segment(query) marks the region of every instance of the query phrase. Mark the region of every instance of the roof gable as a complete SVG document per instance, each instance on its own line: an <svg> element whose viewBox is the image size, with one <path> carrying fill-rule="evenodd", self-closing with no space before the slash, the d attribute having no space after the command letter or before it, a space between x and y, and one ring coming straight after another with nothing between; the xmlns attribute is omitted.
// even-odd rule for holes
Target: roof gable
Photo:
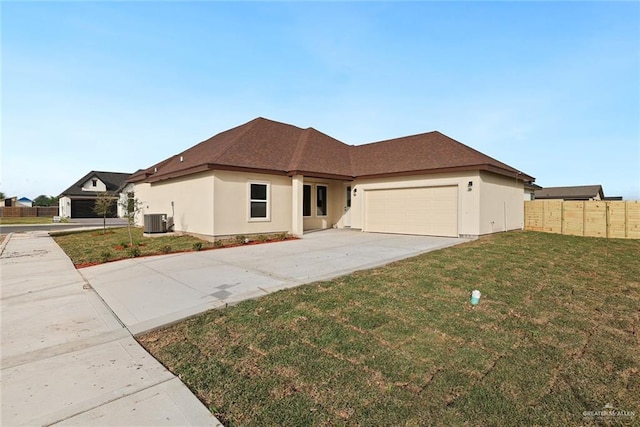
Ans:
<svg viewBox="0 0 640 427"><path fill-rule="evenodd" d="M86 196L88 192L82 189L83 185L92 179L98 179L105 184L107 191L112 192L116 192L127 180L132 175L128 173L95 171L91 171L59 195L62 196Z"/></svg>

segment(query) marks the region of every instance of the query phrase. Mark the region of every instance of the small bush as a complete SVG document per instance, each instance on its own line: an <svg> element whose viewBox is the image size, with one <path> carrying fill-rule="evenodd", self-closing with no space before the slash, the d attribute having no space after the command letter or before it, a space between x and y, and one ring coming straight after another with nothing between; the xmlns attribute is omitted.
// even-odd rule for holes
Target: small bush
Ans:
<svg viewBox="0 0 640 427"><path fill-rule="evenodd" d="M214 247L216 248L220 248L224 246L224 243L220 240L215 240L214 243Z"/></svg>
<svg viewBox="0 0 640 427"><path fill-rule="evenodd" d="M133 247L129 249L129 253L131 257L139 257L141 254L141 252L139 248L134 246L135 247Z"/></svg>
<svg viewBox="0 0 640 427"><path fill-rule="evenodd" d="M118 244L123 248L128 248L130 246L129 242L125 241L123 241Z"/></svg>
<svg viewBox="0 0 640 427"><path fill-rule="evenodd" d="M283 240L282 241L287 239L287 233L280 233L277 235L277 239L279 240Z"/></svg>
<svg viewBox="0 0 640 427"><path fill-rule="evenodd" d="M236 243L241 244L243 244L248 243L248 239L243 235L236 235L235 238Z"/></svg>
<svg viewBox="0 0 640 427"><path fill-rule="evenodd" d="M262 235L262 234L258 236L257 239L259 242L264 243L268 241L268 237L266 235Z"/></svg>
<svg viewBox="0 0 640 427"><path fill-rule="evenodd" d="M193 245L194 252L195 251L201 251L203 247L203 243L201 242L195 242Z"/></svg>
<svg viewBox="0 0 640 427"><path fill-rule="evenodd" d="M167 245L166 245L162 247L161 250L162 253L167 254L171 252L171 246Z"/></svg>
<svg viewBox="0 0 640 427"><path fill-rule="evenodd" d="M100 254L100 258L101 262L105 263L109 261L112 257L112 255L111 251L107 250L103 250Z"/></svg>

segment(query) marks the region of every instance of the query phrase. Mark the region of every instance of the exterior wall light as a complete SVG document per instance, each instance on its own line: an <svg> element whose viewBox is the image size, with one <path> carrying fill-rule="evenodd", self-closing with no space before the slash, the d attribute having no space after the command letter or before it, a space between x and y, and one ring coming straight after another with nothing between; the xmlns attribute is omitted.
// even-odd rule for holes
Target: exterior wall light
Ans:
<svg viewBox="0 0 640 427"><path fill-rule="evenodd" d="M353 193L354 198L357 194L357 188L354 188Z"/></svg>
<svg viewBox="0 0 640 427"><path fill-rule="evenodd" d="M467 189L468 187L468 191L472 191L473 185L473 181L469 181L468 184Z"/></svg>

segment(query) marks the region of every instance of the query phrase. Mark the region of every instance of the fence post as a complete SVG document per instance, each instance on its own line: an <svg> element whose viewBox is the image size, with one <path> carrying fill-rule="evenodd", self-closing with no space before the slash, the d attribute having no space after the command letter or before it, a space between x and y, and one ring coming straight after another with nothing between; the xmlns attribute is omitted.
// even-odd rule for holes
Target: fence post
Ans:
<svg viewBox="0 0 640 427"><path fill-rule="evenodd" d="M606 238L610 238L610 204L609 202L605 202L605 225L606 229L605 232Z"/></svg>
<svg viewBox="0 0 640 427"><path fill-rule="evenodd" d="M586 202L583 202L582 207L583 205L583 219L582 230L582 234L583 238L585 236L586 226Z"/></svg>
<svg viewBox="0 0 640 427"><path fill-rule="evenodd" d="M561 225L560 234L563 235L564 235L564 209L565 203L564 199L561 203Z"/></svg>
<svg viewBox="0 0 640 427"><path fill-rule="evenodd" d="M629 202L627 201L625 201L625 238L628 238L629 236Z"/></svg>

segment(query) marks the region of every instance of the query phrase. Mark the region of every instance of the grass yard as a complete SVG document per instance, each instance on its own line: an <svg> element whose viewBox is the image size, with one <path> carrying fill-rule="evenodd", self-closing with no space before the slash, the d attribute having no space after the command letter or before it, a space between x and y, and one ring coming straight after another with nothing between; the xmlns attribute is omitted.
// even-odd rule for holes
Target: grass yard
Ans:
<svg viewBox="0 0 640 427"><path fill-rule="evenodd" d="M59 233L54 234L53 238L71 259L75 266L81 266L128 258L132 256L129 246L129 235L126 227L122 228L108 228L105 235L102 229L81 232ZM138 256L144 256L194 250L194 245L200 245L204 249L215 246L214 244L191 236L167 236L147 238L143 236L143 229L138 227L132 229L134 245L139 251Z"/></svg>
<svg viewBox="0 0 640 427"><path fill-rule="evenodd" d="M138 339L158 359L181 378L225 425L483 425L578 425L609 422L638 425L640 417L640 241L587 238L528 232L504 233L342 278L286 290L222 310L215 310ZM601 411L608 404L621 411L635 411L635 417L583 417L583 411ZM473 310L468 301L474 287L482 291L481 303Z"/></svg>

